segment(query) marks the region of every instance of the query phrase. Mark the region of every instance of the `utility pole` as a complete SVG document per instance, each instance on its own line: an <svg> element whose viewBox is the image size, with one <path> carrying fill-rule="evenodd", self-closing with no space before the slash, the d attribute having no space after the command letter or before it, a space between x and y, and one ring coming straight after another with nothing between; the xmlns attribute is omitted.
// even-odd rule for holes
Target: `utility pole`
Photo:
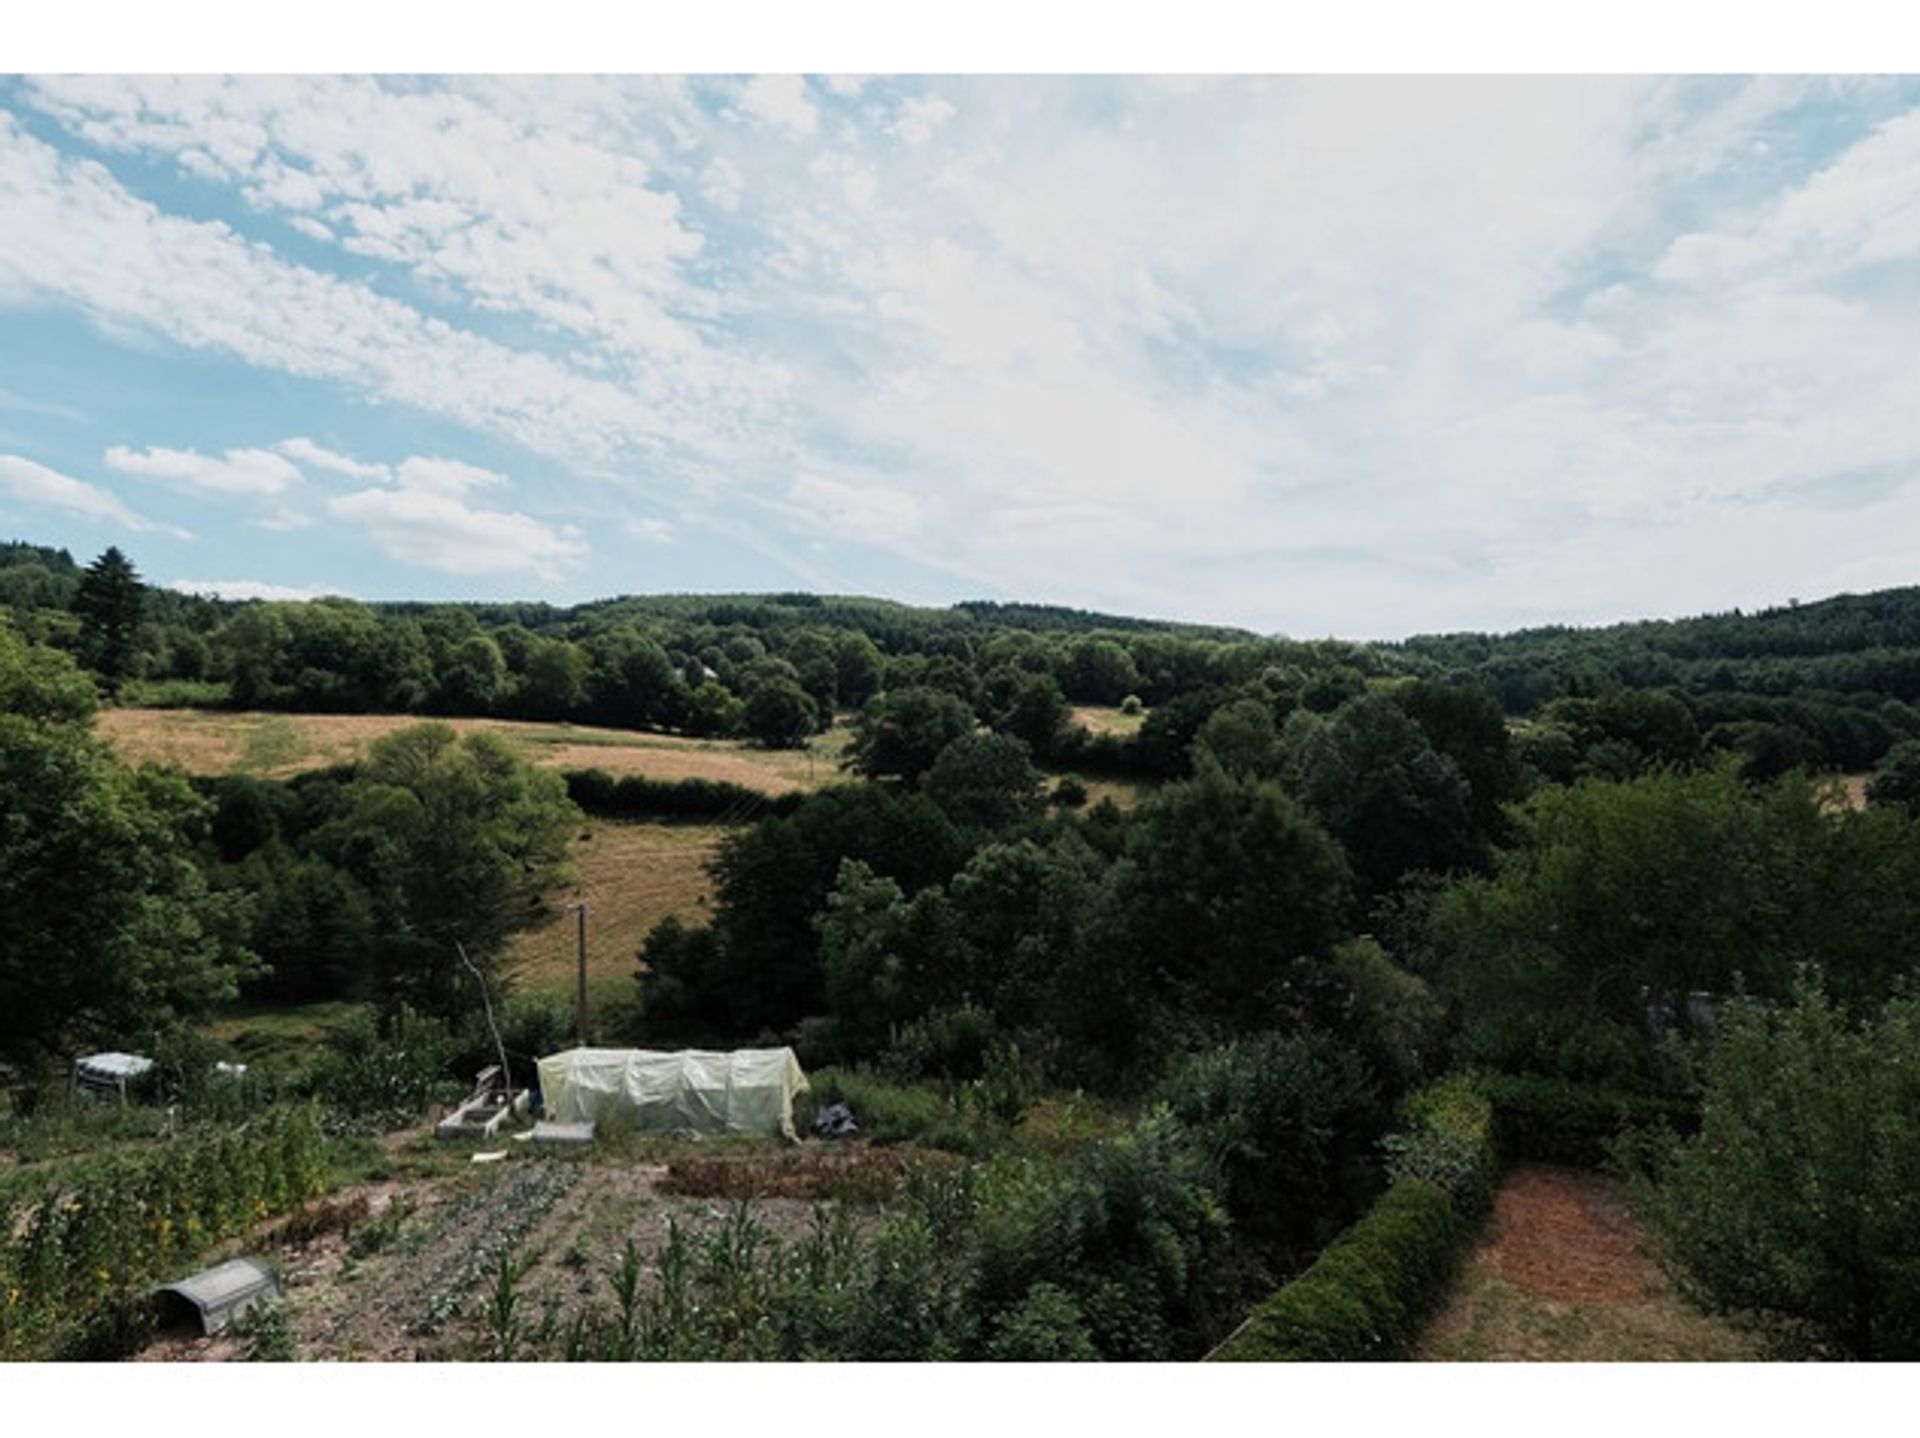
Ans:
<svg viewBox="0 0 1920 1438"><path fill-rule="evenodd" d="M587 985L587 952L586 923L589 907L584 900L566 906L577 916L577 930L576 1040L582 1046L586 1046L588 1034Z"/></svg>

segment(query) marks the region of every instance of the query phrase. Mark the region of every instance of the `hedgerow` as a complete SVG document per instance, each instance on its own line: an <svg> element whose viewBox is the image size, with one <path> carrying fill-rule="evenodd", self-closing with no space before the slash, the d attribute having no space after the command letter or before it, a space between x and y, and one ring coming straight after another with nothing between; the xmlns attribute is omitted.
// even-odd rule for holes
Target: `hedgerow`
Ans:
<svg viewBox="0 0 1920 1438"><path fill-rule="evenodd" d="M799 793L774 796L731 782L699 778L665 781L634 775L615 777L600 769L570 770L565 775L569 798L587 814L616 819L653 818L740 821L790 813L804 796Z"/></svg>
<svg viewBox="0 0 1920 1438"><path fill-rule="evenodd" d="M1386 1144L1393 1183L1370 1211L1331 1244L1305 1273L1273 1294L1211 1357L1219 1361L1333 1361L1397 1359L1408 1353L1454 1274L1465 1243L1490 1194L1494 1168L1490 1106L1468 1080L1453 1077L1410 1097L1404 1107L1406 1128Z"/></svg>
<svg viewBox="0 0 1920 1438"><path fill-rule="evenodd" d="M1503 1162L1529 1161L1597 1169L1605 1163L1614 1140L1626 1130L1667 1126L1686 1133L1698 1126L1698 1107L1691 1103L1575 1083L1566 1079L1480 1072L1471 1081L1492 1105L1494 1144Z"/></svg>

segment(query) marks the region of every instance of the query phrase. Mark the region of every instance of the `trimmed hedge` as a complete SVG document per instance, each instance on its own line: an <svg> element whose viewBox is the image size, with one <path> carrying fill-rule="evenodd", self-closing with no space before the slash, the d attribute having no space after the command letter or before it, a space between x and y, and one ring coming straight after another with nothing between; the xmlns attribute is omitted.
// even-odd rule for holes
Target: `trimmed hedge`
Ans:
<svg viewBox="0 0 1920 1438"><path fill-rule="evenodd" d="M772 796L732 782L693 778L674 781L653 780L636 774L616 778L601 769L569 770L564 775L570 799L586 813L606 818L627 819L641 818L700 819L739 822L792 813L805 796L800 792Z"/></svg>
<svg viewBox="0 0 1920 1438"><path fill-rule="evenodd" d="M1556 1078L1484 1073L1473 1074L1472 1083L1493 1105L1493 1141L1503 1162L1522 1160L1585 1168L1601 1168L1616 1137L1626 1130L1668 1126L1687 1133L1698 1127L1698 1110L1690 1103L1600 1088Z"/></svg>
<svg viewBox="0 0 1920 1438"><path fill-rule="evenodd" d="M1445 1188L1427 1180L1407 1177L1392 1185L1371 1210L1330 1246L1307 1272L1269 1298L1237 1333L1211 1355L1214 1361L1327 1361L1388 1360L1403 1357L1417 1339L1427 1317L1453 1276L1468 1225Z"/></svg>
<svg viewBox="0 0 1920 1438"><path fill-rule="evenodd" d="M1451 1281L1463 1250L1490 1196L1495 1163L1489 1104L1468 1079L1455 1076L1409 1097L1403 1110L1407 1127L1385 1144L1395 1181L1371 1210L1337 1239L1304 1274L1276 1292L1210 1357L1215 1361L1341 1361L1398 1359L1409 1352Z"/></svg>

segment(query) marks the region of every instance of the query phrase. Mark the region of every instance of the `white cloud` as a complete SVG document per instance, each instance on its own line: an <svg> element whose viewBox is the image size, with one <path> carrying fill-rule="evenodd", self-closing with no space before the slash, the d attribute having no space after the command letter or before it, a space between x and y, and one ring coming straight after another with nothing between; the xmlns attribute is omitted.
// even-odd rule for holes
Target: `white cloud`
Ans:
<svg viewBox="0 0 1920 1438"><path fill-rule="evenodd" d="M364 528L377 549L401 562L454 574L530 573L553 580L588 552L582 533L570 525L556 527L523 513L473 508L464 497L472 489L508 484L506 476L453 460L412 456L399 465L395 487L366 489L330 499L329 514Z"/></svg>
<svg viewBox="0 0 1920 1438"><path fill-rule="evenodd" d="M386 465L366 463L347 455L325 447L306 437L295 437L280 442L274 447L282 454L308 467L358 480L389 480L392 472Z"/></svg>
<svg viewBox="0 0 1920 1438"><path fill-rule="evenodd" d="M808 96L805 79L799 75L758 75L743 87L739 98L743 109L762 121L779 126L801 135L812 135L818 127L818 113Z"/></svg>
<svg viewBox="0 0 1920 1438"><path fill-rule="evenodd" d="M252 365L351 385L574 462L602 464L621 452L727 451L731 426L771 393L755 365L703 361L704 349L667 339L639 366L602 378L533 350L517 350L455 327L359 283L289 262L220 223L180 219L131 194L100 165L63 156L0 111L0 303L10 296L60 300L113 324L150 329L188 347L233 355ZM642 309L658 310L641 286L629 295L618 265L582 259L610 295L579 294L560 307L620 330ZM604 247L621 245L623 202L602 219L567 213L567 225L590 225ZM529 253L519 272L531 286L550 257ZM514 296L488 291L476 303L506 305ZM500 158L479 154L472 161L498 171ZM526 299L537 312L548 302Z"/></svg>
<svg viewBox="0 0 1920 1438"><path fill-rule="evenodd" d="M907 99L902 103L899 118L888 128L890 133L907 143L916 145L926 143L940 127L958 114L956 107L940 96L930 95Z"/></svg>
<svg viewBox="0 0 1920 1438"><path fill-rule="evenodd" d="M1817 593L1819 577L1903 572L1896 503L1823 508L1815 489L1868 473L1893 497L1920 480L1920 92L1908 81L1577 79L1034 80L844 81L773 76L749 82L43 79L22 91L85 147L162 157L229 188L231 226L165 214L112 177L0 118L0 305L29 299L435 416L633 490L597 513L698 513L705 532L793 563L794 536L876 544L969 593L985 589L1313 632L1379 633L1530 617L1611 617L1731 594ZM376 466L303 439L274 449L309 470L360 481L348 519L390 518L417 554L451 557L425 534L471 527L473 552L504 563L500 521L535 525L555 573L571 540L558 521L471 507L505 481L447 460ZM347 279L276 255L288 224L352 252ZM1067 538L1091 562L1061 566ZM796 164L793 136L821 137Z"/></svg>
<svg viewBox="0 0 1920 1438"><path fill-rule="evenodd" d="M191 537L185 530L141 517L105 488L76 479L18 455L0 454L0 490L21 502L53 508L88 519L102 520L136 531L160 532L182 539Z"/></svg>
<svg viewBox="0 0 1920 1438"><path fill-rule="evenodd" d="M290 586L255 580L214 580L180 579L172 582L168 588L180 593L204 595L231 600L254 600L303 602L329 596L344 596L345 591L337 587L321 586Z"/></svg>
<svg viewBox="0 0 1920 1438"><path fill-rule="evenodd" d="M300 470L281 455L261 449L232 449L219 456L202 455L196 451L154 447L136 451L123 446L111 446L104 455L106 465L118 472L181 483L195 489L228 495L274 495L301 480Z"/></svg>
<svg viewBox="0 0 1920 1438"><path fill-rule="evenodd" d="M675 535L674 526L668 521L658 518L634 518L626 521L623 528L629 536L660 544L670 543Z"/></svg>
<svg viewBox="0 0 1920 1438"><path fill-rule="evenodd" d="M924 507L911 493L878 483L855 484L815 475L804 475L794 482L787 497L794 507L815 517L827 529L864 542L885 544L903 541L920 527Z"/></svg>
<svg viewBox="0 0 1920 1438"><path fill-rule="evenodd" d="M507 485L509 481L506 475L456 460L433 457L413 456L403 461L399 467L398 478L402 487L425 492L458 495L477 488Z"/></svg>

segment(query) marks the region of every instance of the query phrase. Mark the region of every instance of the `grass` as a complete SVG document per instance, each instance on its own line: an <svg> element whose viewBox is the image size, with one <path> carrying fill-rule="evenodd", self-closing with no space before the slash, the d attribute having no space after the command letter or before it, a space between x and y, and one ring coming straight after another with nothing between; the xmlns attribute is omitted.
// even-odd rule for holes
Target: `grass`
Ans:
<svg viewBox="0 0 1920 1438"><path fill-rule="evenodd" d="M1083 706L1072 709L1068 723L1082 725L1095 735L1108 734L1129 737L1137 733L1145 722L1146 710L1130 715L1122 712L1118 707L1102 706Z"/></svg>
<svg viewBox="0 0 1920 1438"><path fill-rule="evenodd" d="M505 967L523 990L573 996L576 973L576 919L563 905L583 898L588 904L589 1006L600 1012L609 1001L631 998L637 952L648 931L670 914L691 922L703 921L711 913L712 895L705 868L726 830L714 825L636 823L589 819L572 847L571 855L578 878L575 884L550 896L552 912L539 926L516 935L505 957Z"/></svg>
<svg viewBox="0 0 1920 1438"><path fill-rule="evenodd" d="M421 715L343 715L123 708L104 711L95 722L127 762L167 764L201 776L240 772L276 778L359 759L373 742L398 729L424 721ZM840 725L817 737L808 751L767 751L739 741L702 739L564 724L487 719L444 720L460 731L486 730L518 743L532 763L563 769L598 767L617 775L636 773L660 780L699 778L726 780L770 794L817 787L835 780L852 731Z"/></svg>
<svg viewBox="0 0 1920 1438"><path fill-rule="evenodd" d="M361 1011L362 1006L348 1001L327 1001L301 1004L238 1003L225 1008L206 1028L207 1036L230 1047L247 1063L302 1056L324 1043L335 1031Z"/></svg>

